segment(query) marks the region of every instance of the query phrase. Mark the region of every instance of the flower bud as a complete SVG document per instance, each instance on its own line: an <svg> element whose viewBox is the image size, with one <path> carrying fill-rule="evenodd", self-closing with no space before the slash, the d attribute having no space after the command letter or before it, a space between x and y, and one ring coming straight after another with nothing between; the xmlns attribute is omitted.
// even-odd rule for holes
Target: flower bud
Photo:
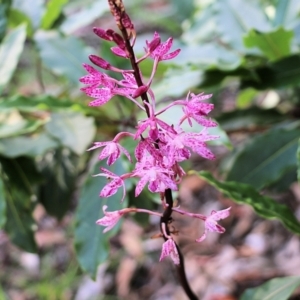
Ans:
<svg viewBox="0 0 300 300"><path fill-rule="evenodd" d="M90 55L89 58L91 62L103 69L108 70L109 70L111 65L105 60L98 56L94 55Z"/></svg>

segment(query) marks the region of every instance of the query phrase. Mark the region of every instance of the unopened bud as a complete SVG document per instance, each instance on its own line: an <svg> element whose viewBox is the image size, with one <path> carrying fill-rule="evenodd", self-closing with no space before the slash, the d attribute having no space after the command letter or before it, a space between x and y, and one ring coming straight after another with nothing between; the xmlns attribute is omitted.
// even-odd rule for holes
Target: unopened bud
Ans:
<svg viewBox="0 0 300 300"><path fill-rule="evenodd" d="M90 55L89 58L91 62L103 69L108 70L109 70L111 65L105 60L98 56L94 55Z"/></svg>
<svg viewBox="0 0 300 300"><path fill-rule="evenodd" d="M94 33L101 38L108 41L112 41L113 40L112 35L112 34L114 31L110 29L109 30L105 30L97 27L94 27L93 30Z"/></svg>
<svg viewBox="0 0 300 300"><path fill-rule="evenodd" d="M149 47L148 51L151 53L160 45L161 41L162 40L158 37L154 38L148 45L148 49Z"/></svg>
<svg viewBox="0 0 300 300"><path fill-rule="evenodd" d="M126 47L125 42L121 35L117 33L114 32L112 36L113 40L119 47L120 48L123 50L125 50Z"/></svg>
<svg viewBox="0 0 300 300"><path fill-rule="evenodd" d="M135 91L132 96L134 98L136 98L147 92L148 88L148 87L143 85L143 86L138 87Z"/></svg>

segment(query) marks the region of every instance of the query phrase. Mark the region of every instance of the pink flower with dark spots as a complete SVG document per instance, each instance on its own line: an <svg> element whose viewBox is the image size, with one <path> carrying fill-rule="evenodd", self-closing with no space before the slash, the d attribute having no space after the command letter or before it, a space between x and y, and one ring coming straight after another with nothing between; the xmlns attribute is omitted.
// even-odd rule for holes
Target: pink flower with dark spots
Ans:
<svg viewBox="0 0 300 300"><path fill-rule="evenodd" d="M207 236L207 232L212 232L223 233L225 232L225 228L218 224L217 221L227 218L230 214L230 211L231 207L228 208L223 210L217 211L212 211L210 216L206 217L205 222L205 229L204 233L200 238L196 239L196 242L202 242L206 237ZM202 217L201 215L201 219L203 219Z"/></svg>
<svg viewBox="0 0 300 300"><path fill-rule="evenodd" d="M121 202L124 200L126 192L125 185L124 181L123 181L122 177L119 176L113 173L106 169L101 167L100 169L104 172L102 173L100 173L93 176L100 176L105 177L110 180L103 188L100 193L100 197L109 197L117 193L118 190L122 185L123 189L123 196L121 200Z"/></svg>
<svg viewBox="0 0 300 300"><path fill-rule="evenodd" d="M136 167L131 176L134 177L141 177L136 187L135 194L136 198L141 192L148 182L148 188L152 193L159 192L165 192L165 190L169 188L173 190L178 190L177 183L171 178L175 173L171 170L167 170L165 167L159 166L154 158L150 156L144 156L141 162L136 162Z"/></svg>
<svg viewBox="0 0 300 300"><path fill-rule="evenodd" d="M118 143L114 141L108 141L106 142L95 142L93 147L92 147L87 151L96 149L105 146L105 147L102 151L99 156L99 160L102 160L108 157L107 164L112 165L120 156L122 151L124 153L130 162L132 162L132 160L128 151Z"/></svg>
<svg viewBox="0 0 300 300"><path fill-rule="evenodd" d="M177 128L178 132L176 135L169 134L171 135L165 135L165 140L166 138L167 143L165 147L166 148L165 152L168 153L168 157L171 162L176 161L180 162L181 161L189 158L190 156L189 152L186 149L186 147L191 148L195 152L201 156L208 159L213 160L215 157L213 153L207 148L206 141L213 140L218 138L218 136L208 135L205 128L199 133L187 133Z"/></svg>
<svg viewBox="0 0 300 300"><path fill-rule="evenodd" d="M191 119L193 119L198 123L203 126L208 127L213 127L217 126L217 123L213 121L207 119L206 117L210 111L212 111L214 107L214 105L215 104L199 102L205 100L206 100L212 97L212 94L204 95L203 93L196 95L192 93L187 95L186 101L185 101L180 104L184 104L183 111L184 111L184 115L181 119L179 123L181 125L183 121L187 119L191 127L192 125ZM189 96L191 96L191 100L188 100Z"/></svg>
<svg viewBox="0 0 300 300"><path fill-rule="evenodd" d="M168 240L164 242L162 246L162 250L161 255L159 261L162 261L165 257L169 256L172 260L175 265L179 265L180 264L180 260L177 248L176 249L176 245L173 239L171 238L168 239Z"/></svg>
<svg viewBox="0 0 300 300"><path fill-rule="evenodd" d="M124 214L121 209L121 211L106 212L107 206L105 205L104 204L103 209L104 216L96 221L96 224L99 225L106 227L103 231L103 233L105 233L112 229L117 223L123 215Z"/></svg>
<svg viewBox="0 0 300 300"><path fill-rule="evenodd" d="M156 46L157 42L158 38L160 41L160 36L156 31L153 38L151 42L146 41L146 52L151 52L150 57L158 61L174 59L178 54L182 50L178 49L170 53L168 53L172 46L173 42L173 38L169 38L167 41ZM155 48L153 47L153 43L156 47Z"/></svg>

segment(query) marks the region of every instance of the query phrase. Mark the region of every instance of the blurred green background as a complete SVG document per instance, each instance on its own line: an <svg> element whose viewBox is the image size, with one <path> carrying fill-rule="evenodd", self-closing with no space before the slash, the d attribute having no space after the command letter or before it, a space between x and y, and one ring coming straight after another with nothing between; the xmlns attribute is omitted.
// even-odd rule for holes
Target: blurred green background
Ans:
<svg viewBox="0 0 300 300"><path fill-rule="evenodd" d="M109 241L119 228L103 236L101 228L95 226L95 220L102 216L101 206L107 202L98 196L105 182L93 176L105 162L97 163L97 153L86 152L94 141L109 140L119 131L132 129L137 116L132 104L116 97L101 108L88 108L89 99L80 91L79 77L86 75L81 63L88 63L88 54L98 54L120 68L129 68L127 62L109 52L112 46L93 35L92 27L115 28L114 21L109 12L107 1L48 0L0 0L0 188L1 264L0 278L2 285L2 299L13 299L12 292L21 290L26 299L73 299L83 272L95 278L98 265L108 259ZM300 154L298 150L300 105L300 0L260 0L255 1L231 0L175 0L124 0L125 5L138 33L135 53L142 54L146 39L150 40L156 30L165 41L170 35L174 37L173 49L181 48L181 54L173 60L161 63L153 87L157 99L160 103L186 97L187 91L213 93L214 117L221 126L209 132L222 136L211 146L220 149L216 172L224 179L247 184L258 191L282 192L288 190L291 184L297 181L297 173ZM38 253L40 273L26 276L18 268L18 258L10 255L11 243L26 252ZM110 210L138 203L133 196L134 181L127 185L128 194L123 204L119 203L120 193L108 199ZM55 224L65 245L57 247L55 238L45 241L38 233ZM156 200L146 192L141 198L150 200L138 204L149 209L156 207ZM119 174L131 168L126 161L120 161L110 170ZM151 60L140 65L145 77L151 74ZM173 110L162 118L173 121L179 111ZM66 257L59 259L59 247L65 248ZM138 216L135 221L147 225L148 219ZM300 228L284 224L295 233ZM133 150L135 145L126 140L126 146ZM4 268L17 274L8 276Z"/></svg>

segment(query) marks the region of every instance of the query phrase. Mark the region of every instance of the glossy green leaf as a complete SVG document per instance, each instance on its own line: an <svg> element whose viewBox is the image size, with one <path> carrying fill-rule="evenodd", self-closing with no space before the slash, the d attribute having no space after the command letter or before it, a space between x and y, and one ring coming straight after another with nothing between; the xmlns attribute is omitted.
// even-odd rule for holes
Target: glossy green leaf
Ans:
<svg viewBox="0 0 300 300"><path fill-rule="evenodd" d="M46 156L40 163L41 172L44 178L43 183L39 187L39 200L45 208L48 214L60 219L64 216L69 209L72 198L74 193L77 176L76 166L78 158L75 154L71 155L70 151L66 151L66 149L57 149L54 153L52 152L53 157Z"/></svg>
<svg viewBox="0 0 300 300"><path fill-rule="evenodd" d="M48 32L44 31L39 31L34 37L36 43L43 63L47 68L57 75L63 75L73 83L79 85L79 78L85 75L86 72L82 66L82 63L88 63L88 56L94 52L92 49L84 45L82 41L73 36L66 37L60 36L57 32L53 31Z"/></svg>
<svg viewBox="0 0 300 300"><path fill-rule="evenodd" d="M2 229L6 221L6 203L5 198L4 183L1 177L0 178L0 229Z"/></svg>
<svg viewBox="0 0 300 300"><path fill-rule="evenodd" d="M287 300L298 286L300 286L300 276L290 276L288 277L276 278L272 279L261 285L255 288L251 288L246 290L243 294L240 300Z"/></svg>
<svg viewBox="0 0 300 300"><path fill-rule="evenodd" d="M225 181L223 182L219 181L212 176L212 174L206 171L202 171L198 174L208 182L215 187L227 197L240 204L247 204L251 206L257 214L264 218L271 219L276 219L282 222L283 225L292 232L300 235L300 224L290 209L285 205L277 203L276 201L269 197L260 195L253 187L247 184L231 181Z"/></svg>
<svg viewBox="0 0 300 300"><path fill-rule="evenodd" d="M26 36L26 25L21 25L9 33L8 33L3 40L0 46L0 93L6 85L10 80L15 70L19 60L19 58L23 50L24 45Z"/></svg>
<svg viewBox="0 0 300 300"><path fill-rule="evenodd" d="M261 90L272 88L279 88L291 86L298 86L300 81L300 55L294 54L273 63L269 63L265 66L261 67L253 68L253 73L255 74L255 78L242 78L242 88L251 87Z"/></svg>
<svg viewBox="0 0 300 300"><path fill-rule="evenodd" d="M96 131L93 118L84 116L80 113L70 112L62 112L60 113L53 113L51 116L51 121L46 124L45 128L49 134L59 140L62 145L71 149L75 153L79 155L83 154L87 149L92 142L95 135Z"/></svg>
<svg viewBox="0 0 300 300"><path fill-rule="evenodd" d="M102 207L104 204L108 204L108 211L113 211L123 208L124 203L119 203L122 197L122 193L120 190L114 195L107 199L103 199L99 198L99 193L108 181L103 177L92 177L91 175L96 174L100 172L99 167L106 167L105 161L96 164L83 186L80 193L79 201L75 217L75 248L78 260L82 270L88 273L91 277L95 278L98 266L106 260L109 254L109 238L116 233L117 227L107 233L103 233L104 227L96 225L95 222L103 216ZM111 166L110 171L119 175L123 174L124 170L120 161L118 160L115 164Z"/></svg>
<svg viewBox="0 0 300 300"><path fill-rule="evenodd" d="M253 29L249 31L247 35L243 37L244 45L248 48L258 48L268 59L273 60L277 60L283 57L288 56L291 52L291 43L293 36L293 30L286 30L281 27L272 32L265 33L259 32Z"/></svg>
<svg viewBox="0 0 300 300"><path fill-rule="evenodd" d="M45 14L43 15L41 27L43 29L50 29L53 24L59 16L62 11L63 6L70 0L51 0L47 2L47 5Z"/></svg>
<svg viewBox="0 0 300 300"><path fill-rule="evenodd" d="M0 154L6 157L12 158L22 156L34 157L42 155L48 151L55 148L59 147L59 143L46 133L42 133L38 135L29 136L25 137L26 136L21 136L2 139L0 141Z"/></svg>
<svg viewBox="0 0 300 300"><path fill-rule="evenodd" d="M265 133L257 136L247 143L244 150L237 157L232 168L227 176L227 180L232 181L236 181L250 184L256 188L260 189L277 180L282 176L285 171L296 165L296 154L299 136L300 136L300 129L288 130L282 129L272 129Z"/></svg>

